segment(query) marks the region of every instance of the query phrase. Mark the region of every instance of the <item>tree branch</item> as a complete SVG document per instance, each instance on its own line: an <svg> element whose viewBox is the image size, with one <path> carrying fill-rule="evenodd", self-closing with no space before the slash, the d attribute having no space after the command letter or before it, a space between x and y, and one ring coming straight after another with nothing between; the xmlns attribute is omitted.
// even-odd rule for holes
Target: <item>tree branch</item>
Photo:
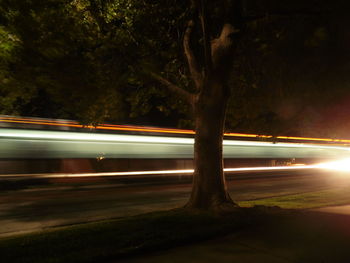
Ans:
<svg viewBox="0 0 350 263"><path fill-rule="evenodd" d="M190 46L190 39L194 24L193 20L189 21L184 35L183 44L184 48L184 52L186 56L191 76L194 82L197 89L198 90L200 89L202 80L202 76L196 59Z"/></svg>
<svg viewBox="0 0 350 263"><path fill-rule="evenodd" d="M188 103L192 104L193 98L193 94L183 89L172 83L163 77L155 73L151 72L149 72L149 74L152 78L156 80L160 83L166 87L172 92L176 93L186 100Z"/></svg>
<svg viewBox="0 0 350 263"><path fill-rule="evenodd" d="M207 19L206 14L207 16L206 5L205 0L199 0L200 4L199 9L199 14L201 23L202 31L204 42L204 48L205 64L204 71L206 77L211 72L212 68L211 48L210 38L209 36L207 23Z"/></svg>
<svg viewBox="0 0 350 263"><path fill-rule="evenodd" d="M101 31L101 32L105 34L107 30L107 25L108 25L103 16L103 6L99 6L96 0L89 0L89 3L90 5L88 9L89 9L90 13L95 20L99 27Z"/></svg>

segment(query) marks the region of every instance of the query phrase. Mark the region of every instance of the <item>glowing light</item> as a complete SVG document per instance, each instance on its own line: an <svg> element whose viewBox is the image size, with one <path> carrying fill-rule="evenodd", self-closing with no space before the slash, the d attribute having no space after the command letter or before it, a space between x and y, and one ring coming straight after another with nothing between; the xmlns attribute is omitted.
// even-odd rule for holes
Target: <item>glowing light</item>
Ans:
<svg viewBox="0 0 350 263"><path fill-rule="evenodd" d="M345 159L332 162L329 162L317 164L318 169L319 168L336 171L350 172L350 158Z"/></svg>

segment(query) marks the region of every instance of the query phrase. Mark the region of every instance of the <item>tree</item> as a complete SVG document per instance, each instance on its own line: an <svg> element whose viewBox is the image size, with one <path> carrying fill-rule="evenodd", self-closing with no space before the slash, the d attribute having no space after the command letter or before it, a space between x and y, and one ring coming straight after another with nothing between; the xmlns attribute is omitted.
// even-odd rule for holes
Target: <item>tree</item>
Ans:
<svg viewBox="0 0 350 263"><path fill-rule="evenodd" d="M209 33L207 18L207 1L193 1L192 5L198 13L202 31L203 42L204 60L202 68L199 67L197 60L190 46L190 37L194 23L192 19L188 24L184 37L184 51L187 58L191 76L196 88L197 93L187 95L189 102L192 106L194 114L195 122L194 168L193 190L187 206L195 208L210 208L216 210L220 210L225 208L234 206L234 203L228 194L223 171L222 145L226 111L230 90L227 82L231 67L232 60L231 56L233 51L235 34L239 31L241 12L241 1L234 1L235 20L236 22L234 26L231 21L224 21L220 34L217 38L211 40Z"/></svg>

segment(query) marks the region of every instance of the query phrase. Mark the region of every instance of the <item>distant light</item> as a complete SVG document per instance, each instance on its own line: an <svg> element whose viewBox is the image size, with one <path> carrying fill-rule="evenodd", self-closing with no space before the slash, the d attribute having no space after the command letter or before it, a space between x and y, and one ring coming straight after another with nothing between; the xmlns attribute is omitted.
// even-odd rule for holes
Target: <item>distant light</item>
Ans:
<svg viewBox="0 0 350 263"><path fill-rule="evenodd" d="M346 158L348 159L344 159L336 161L323 163L322 163L315 165L319 168L336 171L350 172L350 158Z"/></svg>

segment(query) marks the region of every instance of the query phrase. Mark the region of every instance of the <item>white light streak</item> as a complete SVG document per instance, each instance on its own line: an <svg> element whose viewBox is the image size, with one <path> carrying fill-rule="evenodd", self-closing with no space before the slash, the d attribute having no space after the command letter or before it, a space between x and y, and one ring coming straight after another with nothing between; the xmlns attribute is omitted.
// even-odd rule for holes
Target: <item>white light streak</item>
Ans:
<svg viewBox="0 0 350 263"><path fill-rule="evenodd" d="M27 176L39 178L64 178L87 177L98 177L121 176L133 176L156 175L174 175L189 174L193 174L194 170L192 169L183 169L179 170L164 170L142 171L116 172L89 173L73 173L75 174L67 173L45 174L22 174L0 175L0 177L25 177ZM317 169L322 169L340 171L350 171L350 158L342 160L331 162L308 165L301 164L286 166L277 166L255 167L249 167L227 168L224 169L224 172L249 172L272 171L294 170Z"/></svg>
<svg viewBox="0 0 350 263"><path fill-rule="evenodd" d="M226 172L230 172L249 171L265 171L284 170L296 170L309 169L318 168L314 165L293 165L289 166L282 166L264 167L253 167L235 168L225 168L224 171Z"/></svg>
<svg viewBox="0 0 350 263"><path fill-rule="evenodd" d="M97 177L120 176L132 176L155 175L174 175L187 174L191 174L195 171L192 169L187 169L183 170L166 170L144 171L117 172L90 173L83 173L69 174L65 173L49 174L33 174L28 176L34 177L41 178L63 178L86 177ZM257 172L261 171L290 170L296 170L318 168L318 166L314 165L295 165L297 166L292 165L292 166L256 167L224 168L224 172ZM7 177L14 176L18 177L25 176L29 175L18 174L16 175L0 175L0 177Z"/></svg>
<svg viewBox="0 0 350 263"><path fill-rule="evenodd" d="M194 143L193 139L189 138L168 137L156 136L123 135L105 134L93 133L63 132L23 130L1 129L0 132L0 137L5 138L27 139L31 139L56 140L85 141L117 142L156 143L164 143L187 144L192 144Z"/></svg>
<svg viewBox="0 0 350 263"><path fill-rule="evenodd" d="M0 130L0 138L16 139L50 140L84 141L97 142L121 142L144 143L177 144L194 145L194 138L165 137L163 136L151 136L129 135L106 134L96 133L70 132L45 131L31 130L1 129ZM350 152L350 148L342 146L327 146L314 144L290 143L283 143L263 142L249 141L227 140L223 140L223 146L261 146L276 147L305 148L312 148L322 150L329 150L333 149L338 150L342 150L346 152Z"/></svg>

